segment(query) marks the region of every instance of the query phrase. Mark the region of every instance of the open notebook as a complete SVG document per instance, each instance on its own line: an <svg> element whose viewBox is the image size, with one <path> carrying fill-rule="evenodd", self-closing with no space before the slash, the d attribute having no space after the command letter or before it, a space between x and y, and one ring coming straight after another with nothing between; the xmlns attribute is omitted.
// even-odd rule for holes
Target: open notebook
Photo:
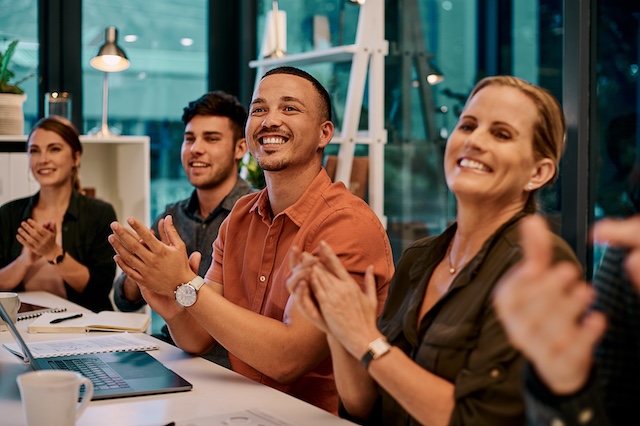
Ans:
<svg viewBox="0 0 640 426"><path fill-rule="evenodd" d="M165 393L185 391L192 389L191 384L144 351L99 353L95 354L78 355L35 358L15 326L10 320L6 311L0 303L0 318L6 322L15 341L20 348L24 358L34 370L43 370L54 369L76 371L91 379L94 385L94 391L93 400Z"/></svg>
<svg viewBox="0 0 640 426"><path fill-rule="evenodd" d="M111 311L104 311L97 313L83 313L81 317L73 318L75 312L53 313L44 313L28 325L28 333L80 333L92 331L115 331L144 332L148 327L150 323L150 315L143 313L135 313ZM62 322L54 322L57 320L63 320ZM64 320L66 318L71 318L73 319Z"/></svg>

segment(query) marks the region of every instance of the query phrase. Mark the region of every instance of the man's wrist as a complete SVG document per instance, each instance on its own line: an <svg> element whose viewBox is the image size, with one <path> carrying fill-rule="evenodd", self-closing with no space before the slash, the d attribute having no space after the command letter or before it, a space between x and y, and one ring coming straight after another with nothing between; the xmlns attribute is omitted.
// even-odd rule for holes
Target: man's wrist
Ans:
<svg viewBox="0 0 640 426"><path fill-rule="evenodd" d="M123 283L123 293L124 297L127 301L134 302L138 302L142 300L142 295L137 282L128 276L127 275Z"/></svg>

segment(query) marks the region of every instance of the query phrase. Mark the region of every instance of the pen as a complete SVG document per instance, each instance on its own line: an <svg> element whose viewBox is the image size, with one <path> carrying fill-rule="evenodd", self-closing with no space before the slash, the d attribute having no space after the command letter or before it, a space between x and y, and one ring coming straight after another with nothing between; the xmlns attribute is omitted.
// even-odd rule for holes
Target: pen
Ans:
<svg viewBox="0 0 640 426"><path fill-rule="evenodd" d="M82 317L84 315L81 313L73 315L67 317L57 318L50 321L50 324L54 324L73 319Z"/></svg>

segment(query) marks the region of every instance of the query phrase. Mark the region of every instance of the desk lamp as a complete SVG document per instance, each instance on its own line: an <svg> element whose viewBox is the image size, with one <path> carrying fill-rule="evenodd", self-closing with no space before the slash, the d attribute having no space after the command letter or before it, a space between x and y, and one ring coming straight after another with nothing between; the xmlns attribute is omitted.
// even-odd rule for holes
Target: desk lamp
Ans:
<svg viewBox="0 0 640 426"><path fill-rule="evenodd" d="M130 62L122 49L117 44L117 29L113 26L106 27L105 38L105 42L100 48L97 55L90 61L91 66L96 69L104 72L103 93L103 102L102 121L101 125L91 130L88 134L105 138L117 136L120 133L115 129L109 129L107 117L108 111L108 74L112 72L118 72L123 71L129 68Z"/></svg>

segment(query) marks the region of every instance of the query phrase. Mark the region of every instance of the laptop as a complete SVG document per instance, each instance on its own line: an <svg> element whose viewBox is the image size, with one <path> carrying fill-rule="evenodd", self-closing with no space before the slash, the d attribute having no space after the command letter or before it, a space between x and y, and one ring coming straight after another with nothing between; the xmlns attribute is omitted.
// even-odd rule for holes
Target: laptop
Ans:
<svg viewBox="0 0 640 426"><path fill-rule="evenodd" d="M24 355L25 361L29 363L34 370L48 370L52 369L76 371L89 378L94 383L94 394L92 400L96 400L187 391L192 389L192 385L146 352L142 351L128 352L116 352L65 356L35 359L15 326L10 320L4 307L0 304L0 318L7 324L12 335Z"/></svg>

